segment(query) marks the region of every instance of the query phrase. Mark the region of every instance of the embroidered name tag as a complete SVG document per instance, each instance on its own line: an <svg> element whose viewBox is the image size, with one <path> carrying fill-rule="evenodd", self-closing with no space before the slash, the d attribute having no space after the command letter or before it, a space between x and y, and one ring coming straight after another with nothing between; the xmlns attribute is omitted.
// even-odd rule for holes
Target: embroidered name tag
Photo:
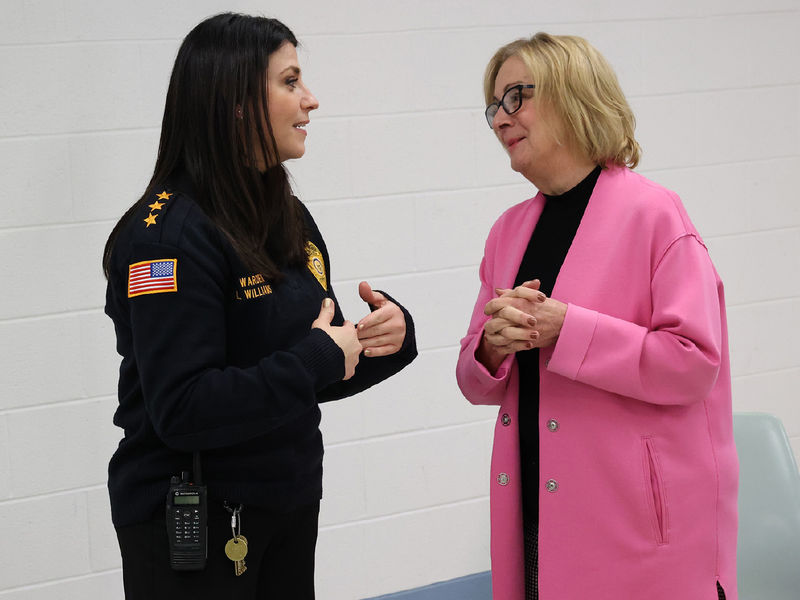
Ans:
<svg viewBox="0 0 800 600"><path fill-rule="evenodd" d="M326 277L324 261L321 253L317 247L310 241L308 241L305 248L308 258L307 266L323 288L327 292L327 277Z"/></svg>
<svg viewBox="0 0 800 600"><path fill-rule="evenodd" d="M274 293L271 286L267 284L264 278L261 274L252 274L254 275L239 278L238 282L241 288L242 296L237 289L235 293L235 299L240 300L246 299L249 300Z"/></svg>
<svg viewBox="0 0 800 600"><path fill-rule="evenodd" d="M129 265L128 290L128 297L131 298L139 295L172 292L177 292L177 281L176 277L177 259L160 259L140 262Z"/></svg>

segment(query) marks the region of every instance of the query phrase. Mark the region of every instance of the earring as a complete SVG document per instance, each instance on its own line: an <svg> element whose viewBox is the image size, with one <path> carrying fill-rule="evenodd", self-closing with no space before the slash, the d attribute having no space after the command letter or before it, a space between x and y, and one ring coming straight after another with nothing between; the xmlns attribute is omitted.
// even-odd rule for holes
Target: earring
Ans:
<svg viewBox="0 0 800 600"><path fill-rule="evenodd" d="M243 119L243 111L241 106L236 106L235 111L235 117L240 120Z"/></svg>

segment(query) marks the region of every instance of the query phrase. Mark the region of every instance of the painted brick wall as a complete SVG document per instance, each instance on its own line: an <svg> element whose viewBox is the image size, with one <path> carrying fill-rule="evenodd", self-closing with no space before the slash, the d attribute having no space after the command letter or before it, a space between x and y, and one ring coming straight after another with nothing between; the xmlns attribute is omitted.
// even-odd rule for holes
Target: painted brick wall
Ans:
<svg viewBox="0 0 800 600"><path fill-rule="evenodd" d="M300 57L321 107L312 117L306 158L290 165L298 191L320 224L333 257L333 281L346 313L357 319L365 312L355 290L361 278L389 291L413 311L417 325L421 358L399 376L356 398L325 406L326 471L318 554L317 595L328 600L356 599L488 569L488 469L494 409L469 406L459 395L452 371L477 288L477 266L490 224L507 207L533 194L530 184L512 172L482 118L481 75L486 62L498 45L539 30L584 35L611 60L636 112L644 157L640 172L680 192L727 286L736 410L769 410L782 418L800 454L800 415L795 406L800 380L800 356L792 344L800 325L800 206L796 181L800 163L800 10L797 0L704 0L537 3L440 0L243 1L121 2L4 0L0 30L0 257L0 532L0 600L122 598L120 564L105 491L106 463L121 434L111 425L118 363L110 321L103 315L104 283L99 267L102 245L114 221L140 192L152 169L168 73L180 40L197 21L218 11L270 12L293 28L305 46Z"/></svg>

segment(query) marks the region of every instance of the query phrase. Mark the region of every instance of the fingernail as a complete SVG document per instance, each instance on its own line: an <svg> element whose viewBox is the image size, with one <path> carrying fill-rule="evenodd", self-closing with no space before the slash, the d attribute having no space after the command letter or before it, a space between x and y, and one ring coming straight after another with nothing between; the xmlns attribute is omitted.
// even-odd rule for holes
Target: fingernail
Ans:
<svg viewBox="0 0 800 600"><path fill-rule="evenodd" d="M324 302L323 300L323 305L326 309L327 308L331 307L333 302L332 301L330 298L325 298Z"/></svg>
<svg viewBox="0 0 800 600"><path fill-rule="evenodd" d="M371 356L372 352L371 349L365 349L364 351L364 355L367 356Z"/></svg>
<svg viewBox="0 0 800 600"><path fill-rule="evenodd" d="M530 349L533 348L533 344L530 342L528 342L524 345L526 345L526 348Z"/></svg>
<svg viewBox="0 0 800 600"><path fill-rule="evenodd" d="M539 302L543 302L546 300L546 296L542 293L541 292L538 296L538 300Z"/></svg>
<svg viewBox="0 0 800 600"><path fill-rule="evenodd" d="M495 288L495 294L500 295L502 294L502 290L499 288Z"/></svg>
<svg viewBox="0 0 800 600"><path fill-rule="evenodd" d="M534 331L530 334L530 338L536 340L534 339L538 339L539 335L539 333Z"/></svg>
<svg viewBox="0 0 800 600"><path fill-rule="evenodd" d="M530 317L527 320L528 324L532 326L534 326L536 325L536 321L534 318Z"/></svg>

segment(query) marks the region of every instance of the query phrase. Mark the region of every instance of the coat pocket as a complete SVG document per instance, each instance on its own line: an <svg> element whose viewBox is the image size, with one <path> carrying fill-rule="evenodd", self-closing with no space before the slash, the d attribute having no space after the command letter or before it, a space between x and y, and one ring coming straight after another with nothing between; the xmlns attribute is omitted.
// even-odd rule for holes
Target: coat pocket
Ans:
<svg viewBox="0 0 800 600"><path fill-rule="evenodd" d="M667 505L660 463L656 449L654 438L650 437L642 437L645 493L657 544L661 545L669 543L669 525Z"/></svg>

